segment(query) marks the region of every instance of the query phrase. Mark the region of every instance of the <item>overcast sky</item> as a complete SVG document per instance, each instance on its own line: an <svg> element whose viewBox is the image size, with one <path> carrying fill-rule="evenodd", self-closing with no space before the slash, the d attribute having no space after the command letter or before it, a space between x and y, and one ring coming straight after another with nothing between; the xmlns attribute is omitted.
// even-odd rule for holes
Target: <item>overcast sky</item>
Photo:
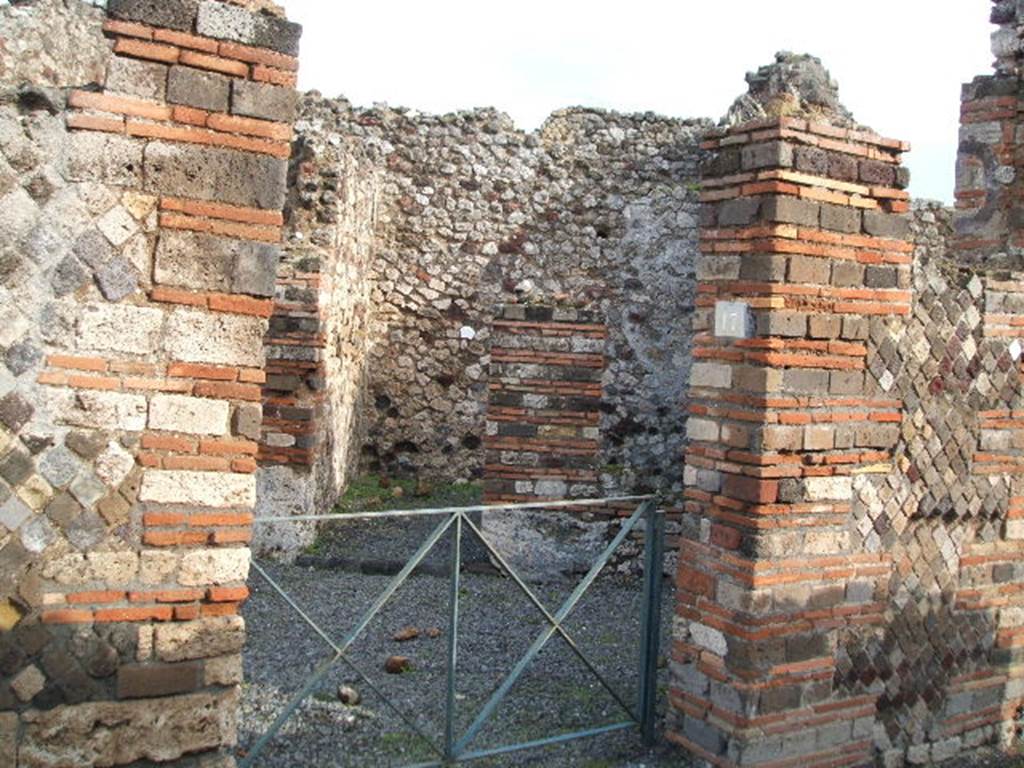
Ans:
<svg viewBox="0 0 1024 768"><path fill-rule="evenodd" d="M989 0L739 0L711 4L692 0L522 0L511 3L477 0L341 2L337 0L285 0L290 18L304 24L300 87L346 97L359 106L381 102L435 113L491 105L509 113L522 128L535 129L552 110L577 104L626 111L652 111L676 117L719 117L745 88L744 73L772 60L778 49L812 53L822 59L839 83L841 99L860 122L885 135L910 141L914 196L952 201L960 84L991 70Z"/></svg>

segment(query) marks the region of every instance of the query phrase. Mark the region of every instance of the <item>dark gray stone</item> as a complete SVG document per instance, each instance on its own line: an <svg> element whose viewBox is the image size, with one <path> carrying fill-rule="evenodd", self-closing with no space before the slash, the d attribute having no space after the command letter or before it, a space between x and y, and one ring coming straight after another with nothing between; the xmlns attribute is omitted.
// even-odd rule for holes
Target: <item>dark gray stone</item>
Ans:
<svg viewBox="0 0 1024 768"><path fill-rule="evenodd" d="M239 79L232 79L231 110L233 114L255 118L290 123L294 120L298 101L298 93L294 88L281 87Z"/></svg>
<svg viewBox="0 0 1024 768"><path fill-rule="evenodd" d="M4 356L4 361L7 367L17 376L24 374L36 367L43 357L42 351L27 340L10 346Z"/></svg>
<svg viewBox="0 0 1024 768"><path fill-rule="evenodd" d="M87 510L78 516L66 526L65 531L67 537L71 544L81 551L89 551L96 547L106 539L107 527L102 517L92 510Z"/></svg>
<svg viewBox="0 0 1024 768"><path fill-rule="evenodd" d="M268 244L254 243L241 250L237 256L232 286L235 293L240 293L263 297L270 297L274 296L277 268L280 257L280 250L276 247Z"/></svg>
<svg viewBox="0 0 1024 768"><path fill-rule="evenodd" d="M97 284L105 298L110 301L118 301L136 292L139 286L139 276L137 270L128 260L118 256L96 270L95 275Z"/></svg>
<svg viewBox="0 0 1024 768"><path fill-rule="evenodd" d="M811 147L797 147L795 151L795 166L797 170L806 173L819 176L826 176L828 172L828 154L823 150Z"/></svg>
<svg viewBox="0 0 1024 768"><path fill-rule="evenodd" d="M787 264L787 258L781 254L752 254L742 257L740 269L740 278L744 280L750 280L762 282L781 282L785 280Z"/></svg>
<svg viewBox="0 0 1024 768"><path fill-rule="evenodd" d="M32 417L35 408L17 392L12 392L0 400L0 422L14 432L19 432Z"/></svg>
<svg viewBox="0 0 1024 768"><path fill-rule="evenodd" d="M13 486L19 485L31 476L34 466L30 455L23 451L15 449L0 460L0 476Z"/></svg>
<svg viewBox="0 0 1024 768"><path fill-rule="evenodd" d="M807 329L807 314L795 312L783 312L774 311L757 314L757 332L759 336L786 337L802 337L806 335Z"/></svg>
<svg viewBox="0 0 1024 768"><path fill-rule="evenodd" d="M167 86L167 101L171 103L182 104L214 112L227 112L229 104L230 84L229 78L223 75L182 66L172 66L170 70Z"/></svg>
<svg viewBox="0 0 1024 768"><path fill-rule="evenodd" d="M270 16L261 16L262 26L258 29L257 40L257 45L294 57L298 57L300 50L300 41L302 34L302 25L287 20Z"/></svg>
<svg viewBox="0 0 1024 768"><path fill-rule="evenodd" d="M747 170L766 168L788 168L793 166L793 146L784 142L775 141L762 144L756 144L743 147L742 152L742 169Z"/></svg>
<svg viewBox="0 0 1024 768"><path fill-rule="evenodd" d="M841 260L834 263L832 273L832 284L838 287L859 287L863 286L865 269L864 265L851 261Z"/></svg>
<svg viewBox="0 0 1024 768"><path fill-rule="evenodd" d="M685 736L696 744L714 755L722 754L725 747L725 739L721 731L705 721L696 719L688 715L684 715L684 722L683 731Z"/></svg>
<svg viewBox="0 0 1024 768"><path fill-rule="evenodd" d="M169 28L192 33L198 10L199 0L108 0L107 7L109 15L115 18L138 22L153 26Z"/></svg>
<svg viewBox="0 0 1024 768"><path fill-rule="evenodd" d="M118 671L119 655L116 649L108 643L100 641L85 660L85 668L87 673L94 678L103 679L110 677Z"/></svg>
<svg viewBox="0 0 1024 768"><path fill-rule="evenodd" d="M109 440L104 433L93 431L77 431L69 433L65 441L66 445L79 456L86 459L95 459L107 447Z"/></svg>
<svg viewBox="0 0 1024 768"><path fill-rule="evenodd" d="M849 155L838 153L829 153L829 161L828 176L833 179L844 181L856 181L858 178L858 165L856 157Z"/></svg>
<svg viewBox="0 0 1024 768"><path fill-rule="evenodd" d="M99 268L109 260L114 252L110 243L99 230L94 228L89 230L81 235L76 242L73 249L75 255L85 264L94 270Z"/></svg>
<svg viewBox="0 0 1024 768"><path fill-rule="evenodd" d="M761 202L761 197L742 197L724 202L719 206L718 221L720 227L739 227L748 226L756 220Z"/></svg>
<svg viewBox="0 0 1024 768"><path fill-rule="evenodd" d="M772 196L765 200L763 207L763 218L768 221L794 224L811 227L817 227L819 219L819 205L814 202L787 196Z"/></svg>
<svg viewBox="0 0 1024 768"><path fill-rule="evenodd" d="M253 13L245 9L211 0L205 0L200 5L197 20L197 30L200 35L239 42L248 45L265 48L292 56L298 56L302 27L299 25L280 18Z"/></svg>
<svg viewBox="0 0 1024 768"><path fill-rule="evenodd" d="M118 671L117 689L118 697L122 699L151 698L185 693L198 689L202 684L202 663L195 661L176 664L123 665Z"/></svg>
<svg viewBox="0 0 1024 768"><path fill-rule="evenodd" d="M285 198L287 161L272 156L219 148L176 144L156 140L146 147L144 165L146 190L153 194L174 195L252 207L277 210L283 208Z"/></svg>
<svg viewBox="0 0 1024 768"><path fill-rule="evenodd" d="M865 183L875 185L879 185L890 187L894 186L896 175L894 165L872 160L862 160L859 165L860 180Z"/></svg>
<svg viewBox="0 0 1024 768"><path fill-rule="evenodd" d="M861 233L861 210L852 207L829 204L821 204L821 228L846 233Z"/></svg>
<svg viewBox="0 0 1024 768"><path fill-rule="evenodd" d="M65 492L59 494L52 499L45 509L46 514L51 521L60 528L65 528L73 522L82 512L82 508L74 498L69 494Z"/></svg>
<svg viewBox="0 0 1024 768"><path fill-rule="evenodd" d="M55 268L50 278L50 283L56 297L62 297L75 292L89 281L90 273L76 256L69 254Z"/></svg>
<svg viewBox="0 0 1024 768"><path fill-rule="evenodd" d="M807 393L820 393L828 390L829 371L809 369L786 369L783 374L783 388L785 392L798 394Z"/></svg>
<svg viewBox="0 0 1024 768"><path fill-rule="evenodd" d="M891 266L881 266L871 265L866 267L865 280L865 286L872 288L895 288L897 285L898 274L896 268Z"/></svg>
<svg viewBox="0 0 1024 768"><path fill-rule="evenodd" d="M866 210L863 215L864 221L864 229L867 234L878 237L904 240L910 236L910 224L906 217L894 214L889 214L878 211Z"/></svg>

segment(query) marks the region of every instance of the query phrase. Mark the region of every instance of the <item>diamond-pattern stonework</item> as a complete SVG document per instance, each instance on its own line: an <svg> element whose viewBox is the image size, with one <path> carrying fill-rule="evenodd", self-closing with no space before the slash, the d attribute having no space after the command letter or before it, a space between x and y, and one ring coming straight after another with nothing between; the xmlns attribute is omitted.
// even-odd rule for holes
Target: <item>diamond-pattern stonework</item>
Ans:
<svg viewBox="0 0 1024 768"><path fill-rule="evenodd" d="M895 565L889 580L884 630L849 634L840 641L834 685L850 693L878 692L876 748L883 753L941 740L948 720L980 705L965 706L960 681L993 667L998 619L991 611L961 611L957 595L962 586L961 560L974 545L993 545L1002 538L1010 496L1010 478L1005 475L978 475L973 470L979 443L979 412L1019 407L1020 395L1019 370L1011 356L1007 339L985 338L985 281L976 273L956 271L940 256L949 217L940 209L920 207L915 218L914 305L906 321L872 322L868 367L881 389L904 399L900 440L895 451L896 474L859 476L855 481L854 512L856 528L867 551L891 553ZM984 687L982 695L998 700L1003 691Z"/></svg>

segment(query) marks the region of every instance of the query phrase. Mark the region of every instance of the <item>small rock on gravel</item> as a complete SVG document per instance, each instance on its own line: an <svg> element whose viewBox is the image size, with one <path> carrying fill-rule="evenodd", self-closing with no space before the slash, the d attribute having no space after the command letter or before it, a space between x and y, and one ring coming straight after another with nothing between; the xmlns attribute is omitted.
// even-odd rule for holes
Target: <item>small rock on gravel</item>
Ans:
<svg viewBox="0 0 1024 768"><path fill-rule="evenodd" d="M421 634L419 629L413 626L406 626L393 635L393 640L397 642L407 642L418 638Z"/></svg>
<svg viewBox="0 0 1024 768"><path fill-rule="evenodd" d="M338 689L338 698L341 703L347 706L358 706L361 701L361 696L358 690L348 685L340 685Z"/></svg>
<svg viewBox="0 0 1024 768"><path fill-rule="evenodd" d="M400 674L411 669L411 660L404 656L394 655L389 657L385 662L384 668L387 673L392 674Z"/></svg>

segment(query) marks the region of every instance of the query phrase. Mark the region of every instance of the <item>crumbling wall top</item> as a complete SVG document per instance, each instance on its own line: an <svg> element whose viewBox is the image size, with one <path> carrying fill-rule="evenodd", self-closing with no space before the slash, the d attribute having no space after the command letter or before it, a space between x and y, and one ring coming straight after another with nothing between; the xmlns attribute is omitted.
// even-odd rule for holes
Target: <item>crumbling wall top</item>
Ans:
<svg viewBox="0 0 1024 768"><path fill-rule="evenodd" d="M816 122L825 122L845 128L860 128L852 114L839 100L838 85L819 59L811 55L778 52L773 63L747 74L748 92L739 97L729 109L722 121L723 126L731 127L751 121L782 117L804 118Z"/></svg>

